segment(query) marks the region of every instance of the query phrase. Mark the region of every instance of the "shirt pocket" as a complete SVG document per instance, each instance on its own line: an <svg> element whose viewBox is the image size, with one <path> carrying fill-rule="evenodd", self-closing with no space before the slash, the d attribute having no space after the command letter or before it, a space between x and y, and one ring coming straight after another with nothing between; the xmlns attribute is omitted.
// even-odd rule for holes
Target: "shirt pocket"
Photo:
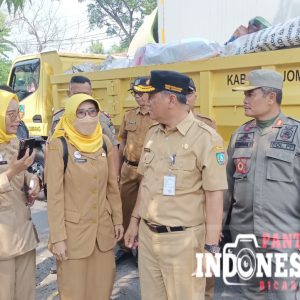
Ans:
<svg viewBox="0 0 300 300"><path fill-rule="evenodd" d="M174 164L175 165L170 166L171 173L175 175L176 177L176 188L180 189L185 188L183 189L188 189L192 187L196 184L195 179L196 181L199 177L195 175L196 169L196 158L194 157L186 157L176 156L176 160Z"/></svg>
<svg viewBox="0 0 300 300"><path fill-rule="evenodd" d="M72 223L78 224L80 220L80 213L74 211L66 210L65 211L65 221Z"/></svg>
<svg viewBox="0 0 300 300"><path fill-rule="evenodd" d="M295 155L295 153L293 152L282 152L278 150L272 149L268 149L266 154L267 158L267 175L266 175L268 180L286 182L293 182L294 173L293 168L293 163Z"/></svg>
<svg viewBox="0 0 300 300"><path fill-rule="evenodd" d="M133 122L127 121L129 122L126 122L125 130L128 131L133 132L131 131L136 131L137 129L137 122Z"/></svg>
<svg viewBox="0 0 300 300"><path fill-rule="evenodd" d="M235 167L235 170L233 176L235 179L239 179L246 178L250 170L251 164L252 148L242 149L238 148L237 150L236 148L232 156Z"/></svg>

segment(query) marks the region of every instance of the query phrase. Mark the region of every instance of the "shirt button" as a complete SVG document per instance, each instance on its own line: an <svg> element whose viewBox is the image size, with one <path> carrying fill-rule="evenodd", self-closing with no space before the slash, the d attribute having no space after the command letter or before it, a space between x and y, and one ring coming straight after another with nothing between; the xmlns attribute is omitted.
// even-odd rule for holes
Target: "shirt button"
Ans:
<svg viewBox="0 0 300 300"><path fill-rule="evenodd" d="M30 221L33 219L30 217L27 219Z"/></svg>
<svg viewBox="0 0 300 300"><path fill-rule="evenodd" d="M91 223L95 224L96 222L96 220L91 220Z"/></svg>
<svg viewBox="0 0 300 300"><path fill-rule="evenodd" d="M91 208L96 209L97 207L97 205L95 204L91 206L93 207Z"/></svg>

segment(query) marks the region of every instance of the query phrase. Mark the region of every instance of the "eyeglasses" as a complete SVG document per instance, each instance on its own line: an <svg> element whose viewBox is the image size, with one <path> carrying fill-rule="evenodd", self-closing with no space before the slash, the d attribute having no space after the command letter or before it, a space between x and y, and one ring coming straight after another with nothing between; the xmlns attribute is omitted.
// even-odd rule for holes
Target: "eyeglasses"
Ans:
<svg viewBox="0 0 300 300"><path fill-rule="evenodd" d="M142 92L131 91L131 95L134 97L137 96L142 97L144 93Z"/></svg>
<svg viewBox="0 0 300 300"><path fill-rule="evenodd" d="M77 118L82 119L88 114L91 117L96 117L98 115L99 109L95 108L91 108L86 110L81 109L77 110L76 113Z"/></svg>
<svg viewBox="0 0 300 300"><path fill-rule="evenodd" d="M18 111L9 111L6 113L6 117L8 117L10 121L14 121L18 118L21 119L20 113L19 109Z"/></svg>

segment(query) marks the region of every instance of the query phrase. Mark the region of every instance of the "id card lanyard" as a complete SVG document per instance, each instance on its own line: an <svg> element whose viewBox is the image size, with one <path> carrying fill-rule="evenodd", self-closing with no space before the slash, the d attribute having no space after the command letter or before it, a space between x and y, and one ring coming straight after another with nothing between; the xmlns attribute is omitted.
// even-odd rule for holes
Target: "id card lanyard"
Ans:
<svg viewBox="0 0 300 300"><path fill-rule="evenodd" d="M168 175L165 175L164 178L163 191L163 195L170 196L175 196L176 192L176 177L172 172L172 171L171 167L175 165L176 161L176 154L173 154L168 157L169 169Z"/></svg>

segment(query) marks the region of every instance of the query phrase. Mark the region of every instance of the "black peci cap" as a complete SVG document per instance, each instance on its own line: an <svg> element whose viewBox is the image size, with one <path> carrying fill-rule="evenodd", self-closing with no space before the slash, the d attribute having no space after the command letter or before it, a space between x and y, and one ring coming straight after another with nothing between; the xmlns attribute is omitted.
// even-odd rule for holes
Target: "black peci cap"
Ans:
<svg viewBox="0 0 300 300"><path fill-rule="evenodd" d="M186 95L189 93L190 78L184 74L173 71L151 71L151 75L149 85L149 93L153 93L163 91L167 91L174 92L179 94Z"/></svg>

